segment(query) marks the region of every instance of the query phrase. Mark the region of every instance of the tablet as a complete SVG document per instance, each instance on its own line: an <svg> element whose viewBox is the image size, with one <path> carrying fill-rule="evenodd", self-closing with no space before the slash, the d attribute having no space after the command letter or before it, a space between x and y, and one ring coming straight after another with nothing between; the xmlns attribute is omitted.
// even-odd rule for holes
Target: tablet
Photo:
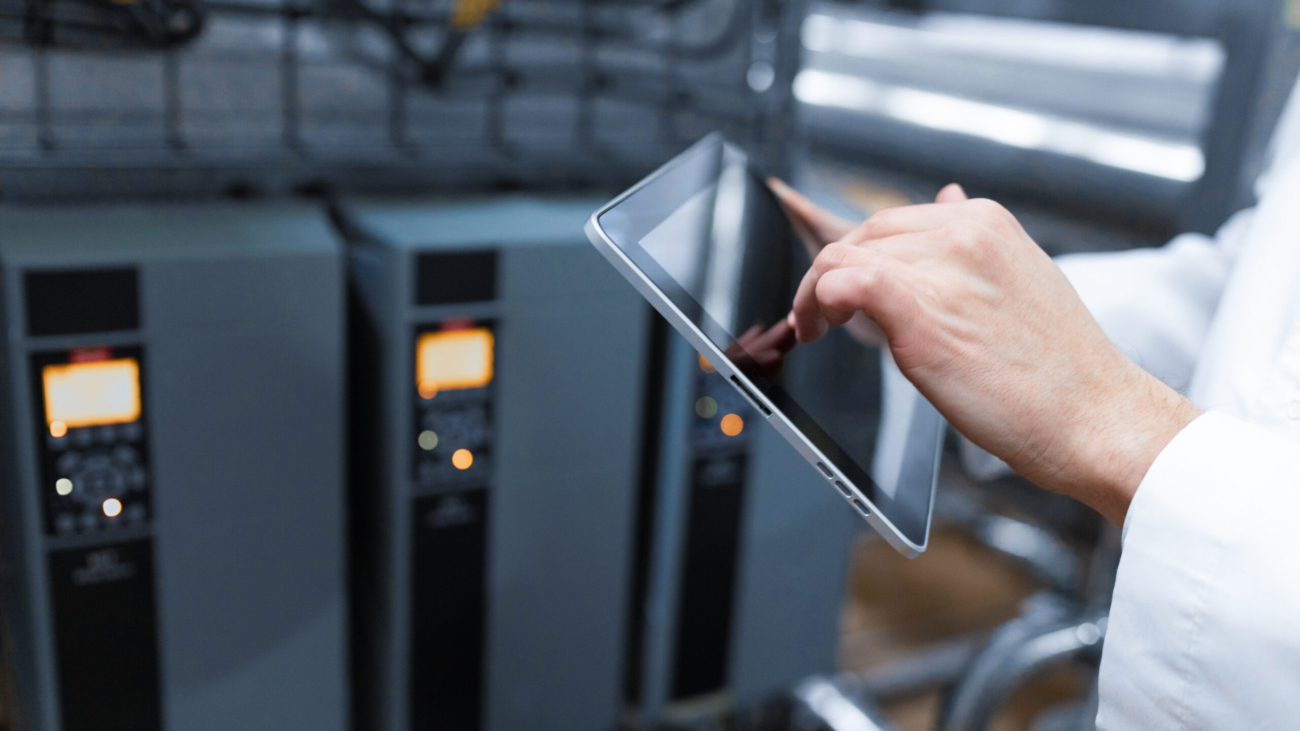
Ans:
<svg viewBox="0 0 1300 731"><path fill-rule="evenodd" d="M899 375L892 380L897 398L886 399L886 420L876 438L864 438L863 423L874 419L871 413L848 419L836 411L838 398L826 394L837 378L835 353L825 353L815 377L792 376L789 362L817 355L817 348L835 348L834 337L795 346L785 358L775 357L762 336L787 318L798 284L812 260L746 152L714 132L594 213L584 226L589 239L613 265L808 461L814 470L896 549L912 558L927 547L945 422L937 411Z"/></svg>

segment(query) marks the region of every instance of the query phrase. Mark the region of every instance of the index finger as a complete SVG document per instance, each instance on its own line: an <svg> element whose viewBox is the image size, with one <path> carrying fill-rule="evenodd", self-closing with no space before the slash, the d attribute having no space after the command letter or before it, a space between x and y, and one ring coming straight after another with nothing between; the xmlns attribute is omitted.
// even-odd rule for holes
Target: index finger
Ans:
<svg viewBox="0 0 1300 731"><path fill-rule="evenodd" d="M963 202L923 204L885 209L877 212L842 238L839 242L857 246L865 243L895 236L936 230L952 222L968 219L976 213L972 201Z"/></svg>

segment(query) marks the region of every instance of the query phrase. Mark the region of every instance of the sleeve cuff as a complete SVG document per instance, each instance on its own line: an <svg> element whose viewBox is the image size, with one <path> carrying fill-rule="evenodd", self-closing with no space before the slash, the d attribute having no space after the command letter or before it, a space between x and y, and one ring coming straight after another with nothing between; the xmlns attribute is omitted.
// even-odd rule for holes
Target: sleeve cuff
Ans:
<svg viewBox="0 0 1300 731"><path fill-rule="evenodd" d="M1300 712L1300 695L1293 692L1300 679L1300 625L1293 618L1300 615L1300 534L1294 528L1300 508L1300 442L1220 413L1208 412L1191 423L1170 442L1153 463L1134 496L1124 524L1124 547L1114 590L1101 669L1099 729L1268 727L1277 712ZM1263 724L1240 723L1247 716Z"/></svg>

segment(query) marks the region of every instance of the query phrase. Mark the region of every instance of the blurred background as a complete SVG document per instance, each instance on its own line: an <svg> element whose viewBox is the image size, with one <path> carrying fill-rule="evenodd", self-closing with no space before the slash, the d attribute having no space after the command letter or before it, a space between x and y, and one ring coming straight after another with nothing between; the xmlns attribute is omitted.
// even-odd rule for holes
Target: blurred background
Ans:
<svg viewBox="0 0 1300 731"><path fill-rule="evenodd" d="M81 731L260 729L463 731L656 729L797 731L1090 729L1119 534L1086 507L961 456L956 435L947 440L930 550L909 562L868 529L785 442L586 243L581 224L596 208L710 131L719 130L823 206L850 218L929 199L948 181L1006 204L1051 255L1157 246L1183 231L1209 232L1252 200L1252 184L1300 64L1300 4L1290 0L358 0L0 0L0 311L6 331L0 374L0 728ZM868 443L878 435L881 355L837 333L832 362L806 363L787 376L815 384Z"/></svg>

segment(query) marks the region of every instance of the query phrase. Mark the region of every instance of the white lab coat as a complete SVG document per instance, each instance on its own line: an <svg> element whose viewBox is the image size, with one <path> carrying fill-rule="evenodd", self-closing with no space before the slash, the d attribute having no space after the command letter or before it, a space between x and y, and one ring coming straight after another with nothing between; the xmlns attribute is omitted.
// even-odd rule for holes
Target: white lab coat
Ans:
<svg viewBox="0 0 1300 731"><path fill-rule="evenodd" d="M1101 664L1098 728L1107 731L1182 729L1300 729L1300 86L1274 134L1271 165L1258 183L1259 205L1232 218L1213 238L1184 234L1159 250L1062 257L1060 265L1108 334L1136 362L1186 394L1208 412L1183 430L1161 453L1139 486L1123 527L1124 543Z"/></svg>

